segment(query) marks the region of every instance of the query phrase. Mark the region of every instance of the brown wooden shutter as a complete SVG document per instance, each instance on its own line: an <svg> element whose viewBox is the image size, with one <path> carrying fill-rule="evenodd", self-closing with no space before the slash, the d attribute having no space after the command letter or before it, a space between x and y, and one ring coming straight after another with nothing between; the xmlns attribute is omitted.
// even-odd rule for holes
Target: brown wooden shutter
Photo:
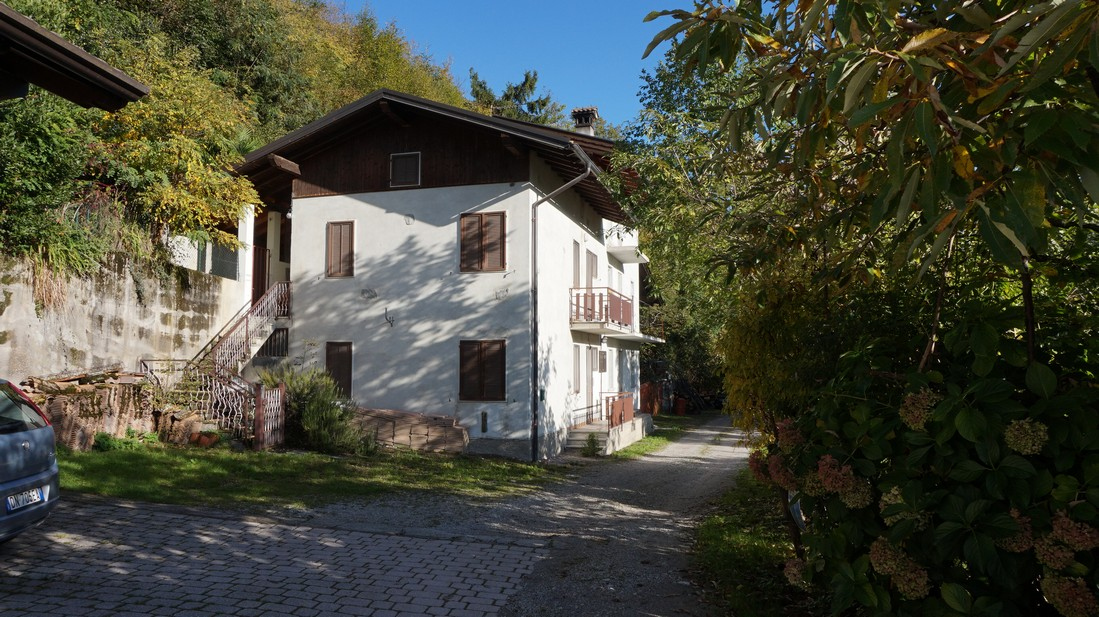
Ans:
<svg viewBox="0 0 1099 617"><path fill-rule="evenodd" d="M505 341L484 341L482 347L483 385L483 400L504 400L506 396L506 385L505 381L506 369Z"/></svg>
<svg viewBox="0 0 1099 617"><path fill-rule="evenodd" d="M483 269L490 271L505 270L505 238L506 234L505 213L487 213L482 215Z"/></svg>
<svg viewBox="0 0 1099 617"><path fill-rule="evenodd" d="M459 353L460 357L459 400L479 400L480 396L480 341L460 341L460 348Z"/></svg>
<svg viewBox="0 0 1099 617"><path fill-rule="evenodd" d="M352 381L352 342L326 342L326 369L336 383L338 387L345 396L350 396Z"/></svg>
<svg viewBox="0 0 1099 617"><path fill-rule="evenodd" d="M482 237L480 216L476 214L464 214L460 218L461 232L460 246L461 258L460 270L464 272L481 271L481 255Z"/></svg>
<svg viewBox="0 0 1099 617"><path fill-rule="evenodd" d="M354 253L353 248L353 222L339 222L337 223L328 223L326 245L326 277L348 277L353 276Z"/></svg>

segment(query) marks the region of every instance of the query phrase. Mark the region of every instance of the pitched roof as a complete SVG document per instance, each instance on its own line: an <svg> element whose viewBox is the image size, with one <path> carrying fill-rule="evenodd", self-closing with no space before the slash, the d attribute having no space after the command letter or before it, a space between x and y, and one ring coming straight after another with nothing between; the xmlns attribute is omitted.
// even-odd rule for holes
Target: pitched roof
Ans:
<svg viewBox="0 0 1099 617"><path fill-rule="evenodd" d="M0 95L0 99L25 96L28 83L32 83L85 107L96 107L112 112L148 94L148 87L100 59L90 54L0 2Z"/></svg>
<svg viewBox="0 0 1099 617"><path fill-rule="evenodd" d="M472 111L385 89L380 89L248 154L238 171L258 182L277 168L285 171L285 165L279 168L277 160L298 161L323 150L339 140L342 134L353 127L360 116L370 111L399 116L401 108L411 108L497 132L533 149L565 182L579 176L590 166L596 172L576 185L575 190L605 218L622 223L627 216L599 178L607 165L613 145L611 141L554 128L497 117L486 116Z"/></svg>

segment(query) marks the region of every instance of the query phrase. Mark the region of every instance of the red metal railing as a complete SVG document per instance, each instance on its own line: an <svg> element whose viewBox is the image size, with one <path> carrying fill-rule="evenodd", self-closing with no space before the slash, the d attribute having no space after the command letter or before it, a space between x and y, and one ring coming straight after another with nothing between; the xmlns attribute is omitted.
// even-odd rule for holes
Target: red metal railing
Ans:
<svg viewBox="0 0 1099 617"><path fill-rule="evenodd" d="M570 290L570 318L572 322L583 322L612 323L628 328L633 326L633 299L610 288L575 288Z"/></svg>
<svg viewBox="0 0 1099 617"><path fill-rule="evenodd" d="M633 394L628 392L612 393L604 396L604 405L605 415L608 420L609 428L620 426L632 421L634 416Z"/></svg>

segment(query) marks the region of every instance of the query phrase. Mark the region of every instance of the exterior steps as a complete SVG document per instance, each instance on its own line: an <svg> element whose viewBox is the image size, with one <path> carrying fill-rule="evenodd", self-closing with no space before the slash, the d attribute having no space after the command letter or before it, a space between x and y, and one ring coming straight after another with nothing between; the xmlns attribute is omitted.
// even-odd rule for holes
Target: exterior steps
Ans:
<svg viewBox="0 0 1099 617"><path fill-rule="evenodd" d="M604 421L585 425L569 429L565 445L565 450L581 450L587 446L588 440L588 435L595 435L597 441L599 445L600 452L605 452L608 436L608 423Z"/></svg>

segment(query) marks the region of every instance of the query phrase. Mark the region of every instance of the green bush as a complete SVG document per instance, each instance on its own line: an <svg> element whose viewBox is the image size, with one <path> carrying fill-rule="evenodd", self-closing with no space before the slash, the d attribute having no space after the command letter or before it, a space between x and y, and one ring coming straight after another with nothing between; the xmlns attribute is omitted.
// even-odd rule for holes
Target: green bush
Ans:
<svg viewBox="0 0 1099 617"><path fill-rule="evenodd" d="M844 356L836 376L810 414L777 423L777 442L752 456L751 465L758 476L796 493L810 524L805 536L806 560L795 563L808 581L830 586L837 612L855 606L878 615L1096 615L1095 591L1099 577L1099 390L1066 367L1027 361L1019 340L984 323L960 326L944 334L944 359L938 370L897 379L873 345Z"/></svg>
<svg viewBox="0 0 1099 617"><path fill-rule="evenodd" d="M334 381L328 373L318 368L299 372L285 366L261 373L261 380L269 387L274 387L280 382L285 383L287 392L286 445L320 452L363 455L372 453L377 447L374 435L366 433L354 424L356 406L354 401L342 394Z"/></svg>
<svg viewBox="0 0 1099 617"><path fill-rule="evenodd" d="M582 456L589 457L594 457L600 454L601 448L597 436L593 433L588 433L585 443L581 450Z"/></svg>
<svg viewBox="0 0 1099 617"><path fill-rule="evenodd" d="M93 441L92 450L98 451L140 450L147 446L135 436L130 435L128 430L128 435L125 437L115 437L105 432L100 432L95 434Z"/></svg>

